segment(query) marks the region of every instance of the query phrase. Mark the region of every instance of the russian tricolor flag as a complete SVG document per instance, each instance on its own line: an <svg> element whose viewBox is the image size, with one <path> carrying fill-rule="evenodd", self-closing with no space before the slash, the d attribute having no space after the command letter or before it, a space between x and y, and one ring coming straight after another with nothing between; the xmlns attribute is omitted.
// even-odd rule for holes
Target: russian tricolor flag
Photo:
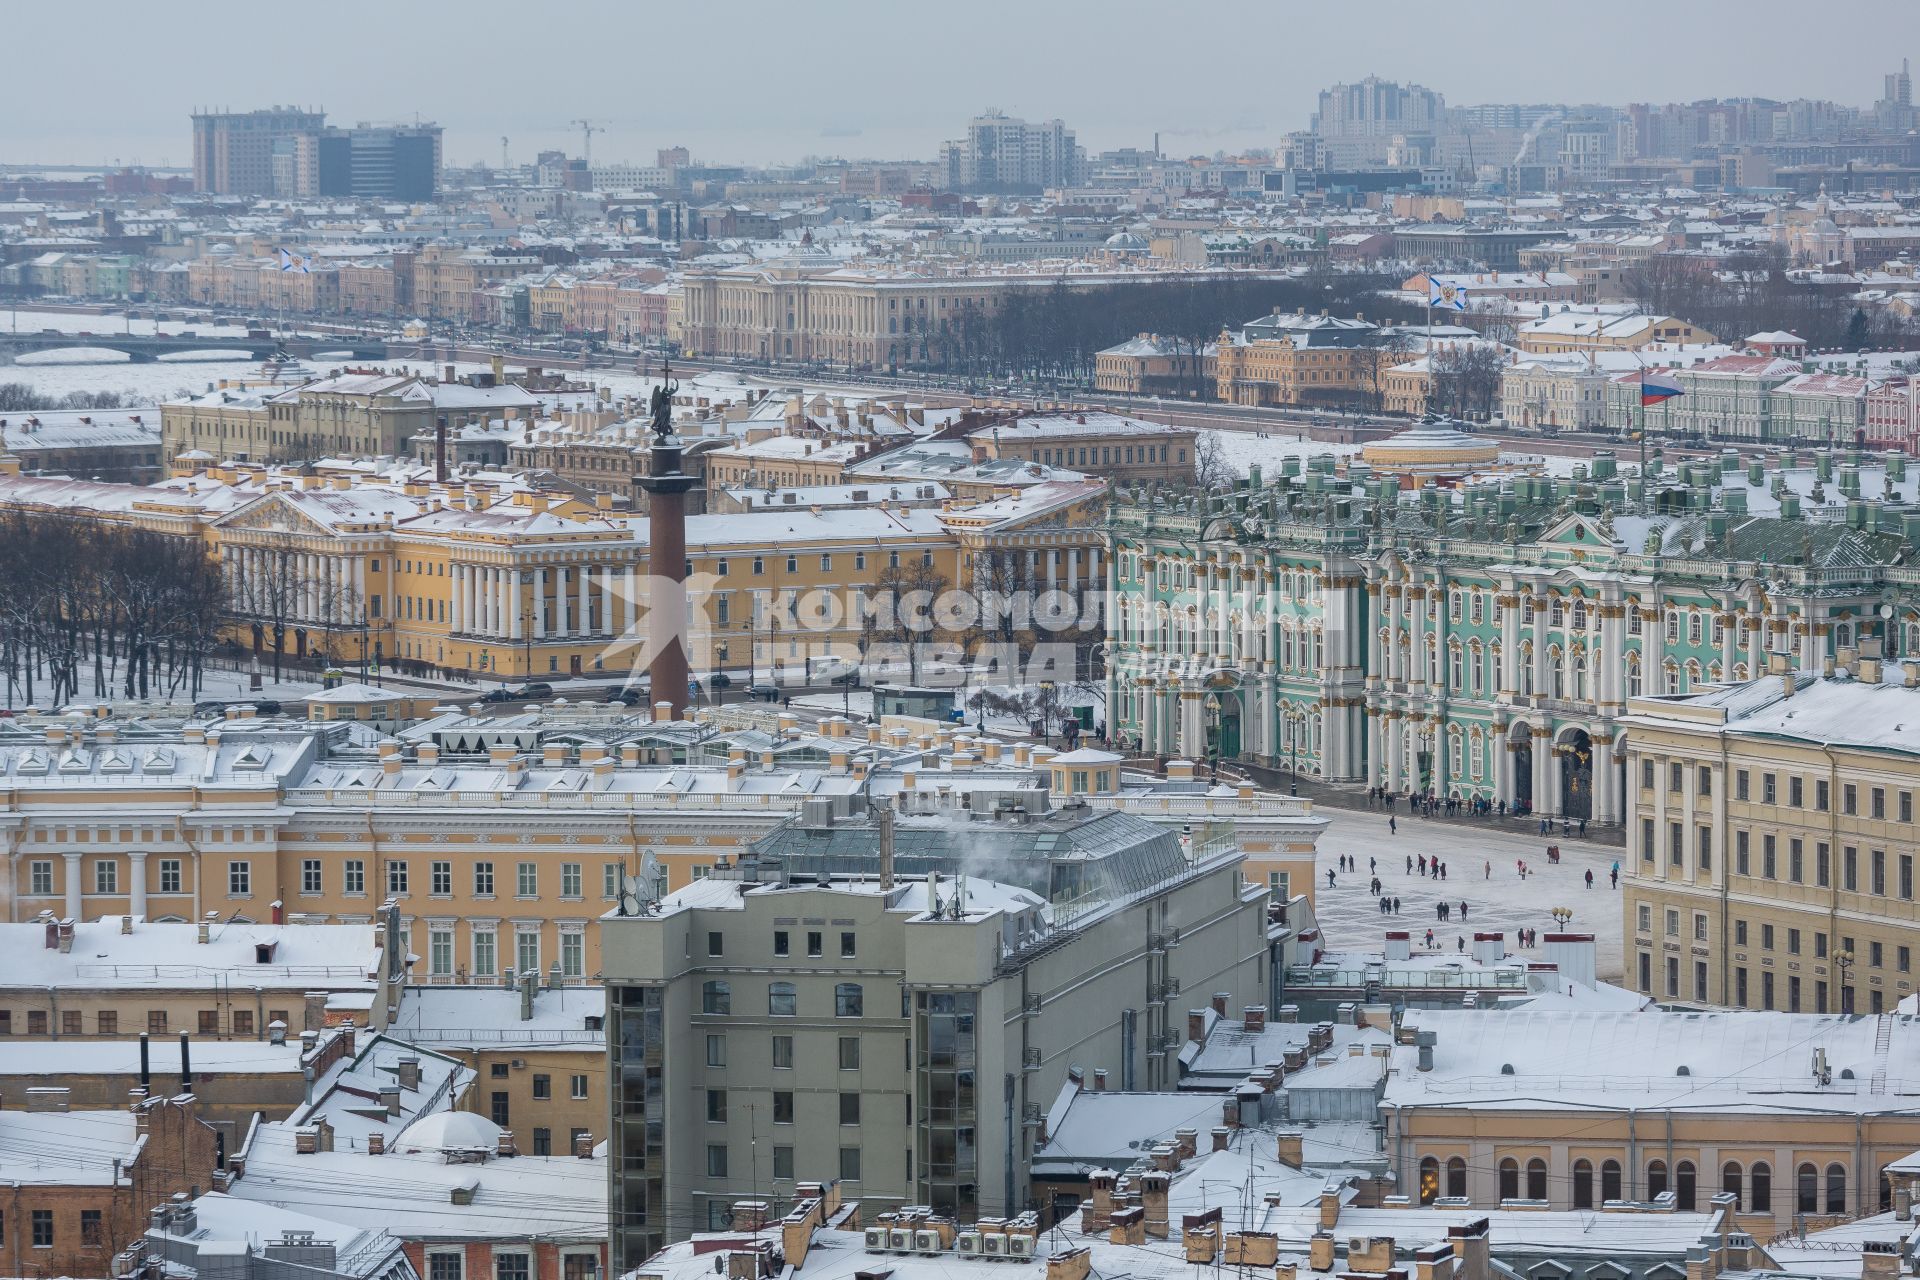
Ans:
<svg viewBox="0 0 1920 1280"><path fill-rule="evenodd" d="M1648 372L1643 370L1640 385L1642 407L1662 403L1671 398L1685 394L1684 389L1670 373L1665 371Z"/></svg>

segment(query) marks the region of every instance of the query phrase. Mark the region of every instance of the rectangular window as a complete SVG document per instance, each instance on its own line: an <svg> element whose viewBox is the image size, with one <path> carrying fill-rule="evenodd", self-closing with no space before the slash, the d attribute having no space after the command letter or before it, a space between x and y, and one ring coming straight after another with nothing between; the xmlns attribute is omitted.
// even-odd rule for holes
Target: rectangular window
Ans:
<svg viewBox="0 0 1920 1280"><path fill-rule="evenodd" d="M839 1066L840 1070L858 1070L861 1065L861 1039L857 1036L844 1036L838 1038Z"/></svg>
<svg viewBox="0 0 1920 1280"><path fill-rule="evenodd" d="M73 1009L61 1010L62 1035L77 1036L83 1034L83 1014L81 1010Z"/></svg>
<svg viewBox="0 0 1920 1280"><path fill-rule="evenodd" d="M584 977L584 933L564 927L559 936L562 977L577 978Z"/></svg>
<svg viewBox="0 0 1920 1280"><path fill-rule="evenodd" d="M528 1255L520 1253L504 1253L496 1251L494 1255L495 1269L495 1280L531 1280L530 1260Z"/></svg>
<svg viewBox="0 0 1920 1280"><path fill-rule="evenodd" d="M473 872L475 897L493 897L495 887L493 865L491 861L481 861L474 864Z"/></svg>
<svg viewBox="0 0 1920 1280"><path fill-rule="evenodd" d="M718 957L724 955L724 942L723 933L719 931L708 931L707 936L707 956L712 957Z"/></svg>
<svg viewBox="0 0 1920 1280"><path fill-rule="evenodd" d="M1637 931L1643 933L1651 932L1651 905L1646 903L1640 903L1637 907Z"/></svg>
<svg viewBox="0 0 1920 1280"><path fill-rule="evenodd" d="M101 860L94 863L95 875L95 893L110 894L117 893L117 863L109 860Z"/></svg>
<svg viewBox="0 0 1920 1280"><path fill-rule="evenodd" d="M1857 891L1858 885L1857 848L1849 846L1842 850L1842 887L1848 891Z"/></svg>
<svg viewBox="0 0 1920 1280"><path fill-rule="evenodd" d="M497 963L497 941L496 934L491 928L483 930L476 929L473 934L473 968L475 977L490 977L495 975Z"/></svg>
<svg viewBox="0 0 1920 1280"><path fill-rule="evenodd" d="M1680 792L1683 788L1684 766L1679 763L1669 763L1669 783L1668 790L1672 792Z"/></svg>
<svg viewBox="0 0 1920 1280"><path fill-rule="evenodd" d="M1913 813L1912 792L1902 791L1898 797L1898 820L1902 823L1911 823L1913 819Z"/></svg>
<svg viewBox="0 0 1920 1280"><path fill-rule="evenodd" d="M31 1212L31 1240L34 1248L51 1248L54 1244L53 1210L34 1208Z"/></svg>
<svg viewBox="0 0 1920 1280"><path fill-rule="evenodd" d="M404 894L408 892L408 871L407 862L403 861L388 861L387 866L387 893L392 894Z"/></svg>
<svg viewBox="0 0 1920 1280"><path fill-rule="evenodd" d="M102 1010L96 1014L96 1034L102 1036L113 1036L118 1034L117 1011L109 1010ZM0 1027L0 1031L6 1031L5 1027Z"/></svg>
<svg viewBox="0 0 1920 1280"><path fill-rule="evenodd" d="M1702 766L1697 769L1697 788L1699 796L1703 798L1712 797L1712 772L1710 768Z"/></svg>
<svg viewBox="0 0 1920 1280"><path fill-rule="evenodd" d="M790 934L784 930L775 930L773 937L773 955L784 957L790 955Z"/></svg>
<svg viewBox="0 0 1920 1280"><path fill-rule="evenodd" d="M1799 955L1801 951L1801 931L1797 928L1789 927L1787 931L1787 954Z"/></svg>
<svg viewBox="0 0 1920 1280"><path fill-rule="evenodd" d="M775 1146L772 1150L772 1177L776 1180L790 1180L794 1178L794 1148L790 1146Z"/></svg>
<svg viewBox="0 0 1920 1280"><path fill-rule="evenodd" d="M1676 938L1680 936L1680 914L1678 910L1668 908L1665 913L1665 936Z"/></svg>
<svg viewBox="0 0 1920 1280"><path fill-rule="evenodd" d="M250 863L245 861L230 861L228 869L229 873L229 896L239 897L250 896L251 889Z"/></svg>
<svg viewBox="0 0 1920 1280"><path fill-rule="evenodd" d="M840 956L849 958L856 956L855 942L856 936L854 932L844 931L840 935Z"/></svg>
<svg viewBox="0 0 1920 1280"><path fill-rule="evenodd" d="M602 897L608 900L618 900L622 886L623 868L620 863L605 863L603 867L603 882Z"/></svg>
<svg viewBox="0 0 1920 1280"><path fill-rule="evenodd" d="M551 1075L543 1073L535 1073L532 1077L532 1096L534 1100L551 1100Z"/></svg>
<svg viewBox="0 0 1920 1280"><path fill-rule="evenodd" d="M1777 852L1776 838L1773 834L1764 834L1762 838L1762 877L1773 880L1778 878Z"/></svg>
<svg viewBox="0 0 1920 1280"><path fill-rule="evenodd" d="M537 864L532 862L521 862L517 864L516 885L516 895L521 898L537 897Z"/></svg>
<svg viewBox="0 0 1920 1280"><path fill-rule="evenodd" d="M1804 807L1804 783L1802 778L1796 776L1789 779L1789 805L1796 808Z"/></svg>
<svg viewBox="0 0 1920 1280"><path fill-rule="evenodd" d="M1655 858L1654 820L1650 818L1643 818L1641 823L1640 838L1641 853L1643 861L1652 862Z"/></svg>
<svg viewBox="0 0 1920 1280"><path fill-rule="evenodd" d="M1734 920L1734 927L1735 945L1740 946L1746 946L1748 939L1748 922L1744 920Z"/></svg>
<svg viewBox="0 0 1920 1280"><path fill-rule="evenodd" d="M1830 803L1830 790L1828 781L1824 779L1817 779L1815 786L1815 808L1819 811L1827 811Z"/></svg>
<svg viewBox="0 0 1920 1280"><path fill-rule="evenodd" d="M1886 855L1884 850L1872 850L1870 854L1871 874L1871 892L1876 896L1884 897L1887 893L1886 876Z"/></svg>
<svg viewBox="0 0 1920 1280"><path fill-rule="evenodd" d="M1803 841L1796 837L1789 840L1789 879L1791 883L1798 884L1804 883L1803 848Z"/></svg>
<svg viewBox="0 0 1920 1280"><path fill-rule="evenodd" d="M772 1050L771 1054L772 1066L776 1069L792 1069L794 1065L793 1040L792 1035L774 1035L772 1039Z"/></svg>
<svg viewBox="0 0 1920 1280"><path fill-rule="evenodd" d="M456 1252L435 1252L428 1255L429 1267L428 1280L462 1280L463 1270L463 1254Z"/></svg>
<svg viewBox="0 0 1920 1280"><path fill-rule="evenodd" d="M860 1181L861 1150L857 1147L840 1147L839 1174L842 1181Z"/></svg>
<svg viewBox="0 0 1920 1280"><path fill-rule="evenodd" d="M430 863L430 893L434 896L450 896L452 876L450 861L436 860Z"/></svg>
<svg viewBox="0 0 1920 1280"><path fill-rule="evenodd" d="M710 1122L725 1122L727 1118L727 1093L725 1089L707 1089L706 1094L706 1119Z"/></svg>
<svg viewBox="0 0 1920 1280"><path fill-rule="evenodd" d="M706 1055L705 1066L717 1068L726 1066L726 1038L724 1034L707 1034L705 1038Z"/></svg>
<svg viewBox="0 0 1920 1280"><path fill-rule="evenodd" d="M728 1174L728 1148L722 1144L707 1144L707 1175L711 1178L726 1178Z"/></svg>
<svg viewBox="0 0 1920 1280"><path fill-rule="evenodd" d="M561 865L561 897L566 898L582 898L583 894L582 864L575 862L568 862Z"/></svg>
<svg viewBox="0 0 1920 1280"><path fill-rule="evenodd" d="M1777 803L1776 776L1771 773L1763 773L1762 778L1762 803L1770 805Z"/></svg>
<svg viewBox="0 0 1920 1280"><path fill-rule="evenodd" d="M841 1092L839 1096L839 1123L844 1126L860 1124L860 1107L861 1095L856 1092Z"/></svg>
<svg viewBox="0 0 1920 1280"><path fill-rule="evenodd" d="M806 954L810 957L821 957L824 953L823 933L816 931L809 931L806 936Z"/></svg>
<svg viewBox="0 0 1920 1280"><path fill-rule="evenodd" d="M1749 772L1743 769L1737 771L1735 777L1735 798L1740 801L1746 801L1750 799Z"/></svg>
<svg viewBox="0 0 1920 1280"><path fill-rule="evenodd" d="M1841 789L1842 803L1842 812L1847 815L1855 815L1857 811L1857 790L1854 784L1844 784Z"/></svg>
<svg viewBox="0 0 1920 1280"><path fill-rule="evenodd" d="M1710 870L1712 865L1711 844L1711 828L1705 825L1699 825L1696 832L1697 861L1700 870Z"/></svg>
<svg viewBox="0 0 1920 1280"><path fill-rule="evenodd" d="M540 957L539 953L540 935L537 928L516 930L515 940L516 946L516 973L540 973Z"/></svg>
<svg viewBox="0 0 1920 1280"><path fill-rule="evenodd" d="M570 1080L570 1099L575 1100L586 1100L589 1095L589 1076L585 1074L572 1074Z"/></svg>
<svg viewBox="0 0 1920 1280"><path fill-rule="evenodd" d="M429 933L429 948L430 974L437 976L446 976L453 974L453 935L450 929L432 929Z"/></svg>
<svg viewBox="0 0 1920 1280"><path fill-rule="evenodd" d="M1751 874L1750 863L1750 836L1746 830L1735 831L1735 873L1745 876Z"/></svg>
<svg viewBox="0 0 1920 1280"><path fill-rule="evenodd" d="M303 859L301 866L302 883L301 888L304 894L318 894L323 892L323 876L321 859Z"/></svg>
<svg viewBox="0 0 1920 1280"><path fill-rule="evenodd" d="M166 1034L168 1029L168 1016L166 1010L150 1010L148 1014L148 1022L147 1029L150 1034Z"/></svg>
<svg viewBox="0 0 1920 1280"><path fill-rule="evenodd" d="M356 858L343 862L343 892L350 896L365 896L365 862Z"/></svg>
<svg viewBox="0 0 1920 1280"><path fill-rule="evenodd" d="M1914 859L1912 854L1901 854L1898 861L1899 881L1899 897L1903 900L1912 900L1914 896Z"/></svg>
<svg viewBox="0 0 1920 1280"><path fill-rule="evenodd" d="M777 1090L772 1093L773 1124L794 1124L794 1096L791 1091Z"/></svg>
<svg viewBox="0 0 1920 1280"><path fill-rule="evenodd" d="M1763 923L1761 929L1761 945L1764 950L1773 950L1775 945L1775 926L1769 923Z"/></svg>

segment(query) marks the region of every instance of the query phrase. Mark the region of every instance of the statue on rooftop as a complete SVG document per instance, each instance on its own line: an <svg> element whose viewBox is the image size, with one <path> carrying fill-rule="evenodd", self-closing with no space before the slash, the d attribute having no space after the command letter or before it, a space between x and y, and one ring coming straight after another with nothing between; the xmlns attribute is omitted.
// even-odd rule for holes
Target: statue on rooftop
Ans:
<svg viewBox="0 0 1920 1280"><path fill-rule="evenodd" d="M653 389L650 399L650 412L656 443L664 443L673 434L672 415L673 398L679 389L679 384L671 379L669 359L663 363L662 383Z"/></svg>

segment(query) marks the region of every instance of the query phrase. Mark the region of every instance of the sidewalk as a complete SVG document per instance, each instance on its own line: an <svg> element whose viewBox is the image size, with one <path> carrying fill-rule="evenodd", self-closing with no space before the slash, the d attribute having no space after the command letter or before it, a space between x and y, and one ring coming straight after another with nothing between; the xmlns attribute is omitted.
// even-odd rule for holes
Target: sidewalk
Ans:
<svg viewBox="0 0 1920 1280"><path fill-rule="evenodd" d="M1262 787L1281 794L1296 794L1321 806L1396 815L1402 824L1427 822L1487 828L1504 833L1546 839L1539 831L1539 816L1478 817L1464 814L1426 818L1411 812L1403 796L1389 812L1369 805L1366 787L1361 783L1327 782L1302 774L1296 782L1287 768L1273 768L1236 760L1231 767L1243 771ZM1625 827L1589 824L1585 834L1570 836L1595 844L1625 847ZM1556 819L1552 834L1559 835L1559 825Z"/></svg>

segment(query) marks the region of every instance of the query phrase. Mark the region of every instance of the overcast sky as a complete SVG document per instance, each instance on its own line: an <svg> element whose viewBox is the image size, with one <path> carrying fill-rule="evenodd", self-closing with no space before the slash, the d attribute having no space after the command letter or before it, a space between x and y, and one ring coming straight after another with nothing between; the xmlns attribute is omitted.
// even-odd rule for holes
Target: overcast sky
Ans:
<svg viewBox="0 0 1920 1280"><path fill-rule="evenodd" d="M1151 143L1155 130L1170 155L1270 145L1306 122L1322 86L1372 74L1425 84L1458 105L1495 101L1610 102L1740 96L1828 98L1863 107L1879 96L1882 74L1920 47L1917 0L1740 0L1472 1L1398 0L1308 6L1277 0L1238 5L1129 0L744 0L508 3L503 0L332 0L295 9L212 0L81 5L6 4L0 32L13 53L0 80L0 163L191 163L189 114L197 104L241 110L283 102L325 107L331 123L422 118L443 124L448 163L497 162L504 134L516 163L547 147L579 152L581 116L607 128L592 140L595 159L651 163L656 147L685 143L704 162L775 162L819 153L872 158L930 158L981 109L1066 121L1090 150Z"/></svg>

